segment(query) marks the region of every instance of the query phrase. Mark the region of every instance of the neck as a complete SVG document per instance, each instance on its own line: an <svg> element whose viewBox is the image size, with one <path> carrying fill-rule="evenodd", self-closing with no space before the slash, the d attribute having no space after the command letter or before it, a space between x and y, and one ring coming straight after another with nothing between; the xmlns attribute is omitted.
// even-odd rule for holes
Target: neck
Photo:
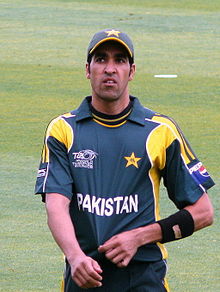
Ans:
<svg viewBox="0 0 220 292"><path fill-rule="evenodd" d="M133 99L131 99L128 106L121 112L118 114L114 114L114 115L101 112L97 111L90 103L90 107L94 121L95 121L102 124L103 125L109 125L115 127L115 126L119 126L125 123L132 110L133 104Z"/></svg>
<svg viewBox="0 0 220 292"><path fill-rule="evenodd" d="M105 114L110 115L116 115L122 112L129 104L130 100L129 96L128 94L127 98L123 99L123 101L121 100L114 100L108 101L100 99L94 98L92 97L91 105L98 111Z"/></svg>

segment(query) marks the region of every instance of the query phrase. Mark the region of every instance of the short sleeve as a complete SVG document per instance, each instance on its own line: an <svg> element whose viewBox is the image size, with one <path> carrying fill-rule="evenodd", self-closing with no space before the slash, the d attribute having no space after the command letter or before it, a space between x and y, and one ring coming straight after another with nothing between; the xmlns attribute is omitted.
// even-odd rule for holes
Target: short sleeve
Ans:
<svg viewBox="0 0 220 292"><path fill-rule="evenodd" d="M183 208L187 205L195 203L203 194L205 192L214 185L214 183L207 171L201 162L193 154L193 158L189 162L184 159L187 153L182 153L181 149L185 149L181 145L183 137L180 139L175 139L169 146L166 150L166 163L164 168L162 171L162 175L164 180L164 184L167 189L169 197L175 204L179 209Z"/></svg>
<svg viewBox="0 0 220 292"><path fill-rule="evenodd" d="M158 132L157 140L159 144L158 149L158 165L170 198L179 209L183 208L188 205L195 203L203 194L205 192L214 185L214 183L203 164L197 157L178 125L172 118L159 114L154 114L153 121L157 122L158 126L155 132Z"/></svg>
<svg viewBox="0 0 220 292"><path fill-rule="evenodd" d="M43 200L46 193L58 193L62 194L70 199L72 198L73 179L71 173L68 156L68 150L67 146L65 142L67 140L65 136L65 128L59 119L58 121L52 122L49 126L45 136L45 141L43 149L35 187L35 194L42 194Z"/></svg>

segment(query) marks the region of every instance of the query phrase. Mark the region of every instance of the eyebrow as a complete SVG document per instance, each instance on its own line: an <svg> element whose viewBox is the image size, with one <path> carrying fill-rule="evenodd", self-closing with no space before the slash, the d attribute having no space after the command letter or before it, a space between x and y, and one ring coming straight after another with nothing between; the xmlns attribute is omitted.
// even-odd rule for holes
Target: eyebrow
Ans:
<svg viewBox="0 0 220 292"><path fill-rule="evenodd" d="M94 57L104 57L108 54L104 53L99 52L95 53L94 52Z"/></svg>
<svg viewBox="0 0 220 292"><path fill-rule="evenodd" d="M96 52L98 53L94 53L94 56L95 58L100 57L106 57L107 55L107 53L103 52ZM116 58L128 58L128 55L125 53L118 53L113 56Z"/></svg>

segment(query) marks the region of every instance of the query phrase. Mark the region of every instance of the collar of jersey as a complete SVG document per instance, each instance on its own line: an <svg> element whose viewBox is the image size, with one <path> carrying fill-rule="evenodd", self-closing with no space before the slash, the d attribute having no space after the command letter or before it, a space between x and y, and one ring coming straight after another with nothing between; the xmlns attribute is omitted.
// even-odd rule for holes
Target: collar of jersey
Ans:
<svg viewBox="0 0 220 292"><path fill-rule="evenodd" d="M136 97L130 96L130 98L134 100L133 105L133 109L131 113L128 118L128 120L135 122L143 126L145 125L146 112L144 107L142 107L139 101ZM75 113L76 113L76 121L79 122L86 119L94 119L90 110L89 103L91 100L91 96L87 96L83 101Z"/></svg>

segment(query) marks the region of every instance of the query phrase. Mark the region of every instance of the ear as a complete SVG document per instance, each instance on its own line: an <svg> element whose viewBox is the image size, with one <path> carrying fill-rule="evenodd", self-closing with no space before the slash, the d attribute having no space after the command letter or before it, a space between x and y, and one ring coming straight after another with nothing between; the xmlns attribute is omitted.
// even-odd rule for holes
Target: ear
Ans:
<svg viewBox="0 0 220 292"><path fill-rule="evenodd" d="M90 79L90 64L88 63L86 63L86 78L89 79Z"/></svg>
<svg viewBox="0 0 220 292"><path fill-rule="evenodd" d="M129 81L133 80L136 70L136 65L134 64L132 64L130 68L129 77Z"/></svg>

